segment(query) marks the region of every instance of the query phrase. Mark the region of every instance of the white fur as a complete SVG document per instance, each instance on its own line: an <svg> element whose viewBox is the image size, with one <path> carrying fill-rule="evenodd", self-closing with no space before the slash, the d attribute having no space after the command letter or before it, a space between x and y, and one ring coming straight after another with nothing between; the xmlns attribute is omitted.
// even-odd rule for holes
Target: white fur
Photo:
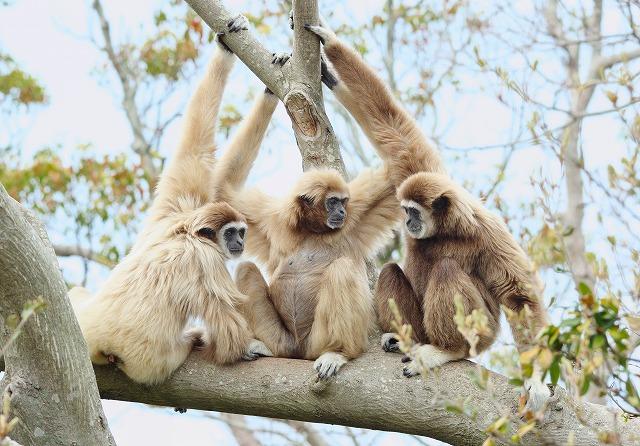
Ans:
<svg viewBox="0 0 640 446"><path fill-rule="evenodd" d="M536 366L531 377L526 379L524 384L523 393L528 395L526 409L534 412L538 412L544 409L551 395L549 387L541 381L542 374L538 367Z"/></svg>
<svg viewBox="0 0 640 446"><path fill-rule="evenodd" d="M381 345L384 350L385 346L390 340L398 338L396 337L398 336L394 333L383 333L381 337ZM399 351L399 350L400 349L396 350Z"/></svg>
<svg viewBox="0 0 640 446"><path fill-rule="evenodd" d="M406 226L407 233L413 238L418 239L422 239L430 237L434 234L436 230L436 226L431 211L424 208L423 206L412 200L401 200L401 206L403 207L416 209L420 213L421 223L422 221L421 231L418 233L410 232Z"/></svg>
<svg viewBox="0 0 640 446"><path fill-rule="evenodd" d="M226 224L221 227L217 234L218 245L222 247L226 256L231 259L239 257L243 253L231 253L224 239L224 233L227 229L232 228L236 228L239 232L239 230L244 229L246 234L247 228L247 224L243 222L239 221L234 221Z"/></svg>
<svg viewBox="0 0 640 446"><path fill-rule="evenodd" d="M318 377L322 379L326 379L336 375L342 366L347 363L347 359L341 354L334 352L326 352L319 357L314 363L314 368L318 373Z"/></svg>
<svg viewBox="0 0 640 446"><path fill-rule="evenodd" d="M414 376L420 374L423 370L427 370L439 367L448 362L458 360L465 357L464 353L454 352L447 352L429 344L418 346L411 355L412 359L404 368L408 372L408 376Z"/></svg>

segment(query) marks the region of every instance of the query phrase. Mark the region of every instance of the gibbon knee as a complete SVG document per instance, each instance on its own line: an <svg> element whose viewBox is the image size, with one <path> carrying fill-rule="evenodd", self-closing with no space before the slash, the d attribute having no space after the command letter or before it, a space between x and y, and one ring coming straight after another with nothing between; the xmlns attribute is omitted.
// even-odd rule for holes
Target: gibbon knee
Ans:
<svg viewBox="0 0 640 446"><path fill-rule="evenodd" d="M485 304L477 284L465 273L457 262L450 258L443 258L432 267L424 301L424 322L427 336L431 344L448 351L459 351L463 350L468 354L469 344L459 330L454 319L456 312L455 300L456 296L460 296L465 315L471 314L474 309L482 310L488 318L486 333L480 334L475 352L479 353L489 347L493 342L497 334L498 320L489 310Z"/></svg>
<svg viewBox="0 0 640 446"><path fill-rule="evenodd" d="M243 262L236 268L236 283L240 292L248 296L250 300L259 297L266 297L268 293L268 286L259 269L253 262Z"/></svg>
<svg viewBox="0 0 640 446"><path fill-rule="evenodd" d="M381 270L375 290L374 299L377 316L381 329L385 332L395 332L391 322L395 319L390 310L389 303L389 299L394 298L403 321L403 323L411 324L415 341L423 343L427 341L423 325L424 316L422 307L409 281L406 277L400 266L395 263L388 263Z"/></svg>

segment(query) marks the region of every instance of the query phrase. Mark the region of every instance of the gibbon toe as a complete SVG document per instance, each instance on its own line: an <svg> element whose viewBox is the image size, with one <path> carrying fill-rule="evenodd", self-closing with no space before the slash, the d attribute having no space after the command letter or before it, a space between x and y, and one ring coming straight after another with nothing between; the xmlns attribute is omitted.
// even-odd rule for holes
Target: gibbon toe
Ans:
<svg viewBox="0 0 640 446"><path fill-rule="evenodd" d="M318 373L318 379L323 380L328 379L336 375L340 369L347 361L343 355L333 352L326 352L319 357L314 363L314 368Z"/></svg>
<svg viewBox="0 0 640 446"><path fill-rule="evenodd" d="M400 352L399 341L395 333L384 333L381 338L381 345L384 351L389 352Z"/></svg>
<svg viewBox="0 0 640 446"><path fill-rule="evenodd" d="M250 361L256 360L260 357L271 357L274 355L271 351L263 342L253 338L250 342L246 351L242 358L243 360Z"/></svg>
<svg viewBox="0 0 640 446"><path fill-rule="evenodd" d="M228 22L227 27L230 32L238 32L242 30L248 30L249 21L244 15L239 15L234 18Z"/></svg>
<svg viewBox="0 0 640 446"><path fill-rule="evenodd" d="M535 378L530 378L526 380L525 379L524 388L527 395L527 401L525 409L535 413L544 409L548 401L551 396L551 392L548 386L539 379Z"/></svg>

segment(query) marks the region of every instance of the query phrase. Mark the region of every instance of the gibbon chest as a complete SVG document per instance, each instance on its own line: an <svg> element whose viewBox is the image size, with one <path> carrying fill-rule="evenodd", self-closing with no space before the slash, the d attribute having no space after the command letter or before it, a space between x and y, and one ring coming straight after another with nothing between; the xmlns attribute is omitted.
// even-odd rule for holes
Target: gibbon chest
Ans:
<svg viewBox="0 0 640 446"><path fill-rule="evenodd" d="M310 332L313 323L318 293L323 280L326 269L337 256L327 250L315 249L304 249L283 259L274 273L270 289L270 296L274 305L287 329L294 337L296 344L300 347L304 343Z"/></svg>

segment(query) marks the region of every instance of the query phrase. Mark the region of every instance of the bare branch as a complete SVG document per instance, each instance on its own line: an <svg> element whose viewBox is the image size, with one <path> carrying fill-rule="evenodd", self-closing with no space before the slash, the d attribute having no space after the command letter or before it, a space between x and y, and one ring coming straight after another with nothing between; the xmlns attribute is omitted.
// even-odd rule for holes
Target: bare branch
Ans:
<svg viewBox="0 0 640 446"><path fill-rule="evenodd" d="M54 244L53 247L56 255L60 257L64 257L77 256L100 264L105 266L110 267L114 266L113 263L103 256L95 252L88 248L74 245Z"/></svg>
<svg viewBox="0 0 640 446"><path fill-rule="evenodd" d="M154 162L151 152L152 148L149 142L144 135L144 126L137 107L136 100L136 87L133 75L130 73L121 57L115 51L110 31L109 23L105 15L100 0L94 0L92 6L98 16L104 41L104 50L108 57L119 78L123 93L122 104L132 131L134 138L132 149L140 156L142 167L150 182L152 190L160 173L159 167Z"/></svg>

